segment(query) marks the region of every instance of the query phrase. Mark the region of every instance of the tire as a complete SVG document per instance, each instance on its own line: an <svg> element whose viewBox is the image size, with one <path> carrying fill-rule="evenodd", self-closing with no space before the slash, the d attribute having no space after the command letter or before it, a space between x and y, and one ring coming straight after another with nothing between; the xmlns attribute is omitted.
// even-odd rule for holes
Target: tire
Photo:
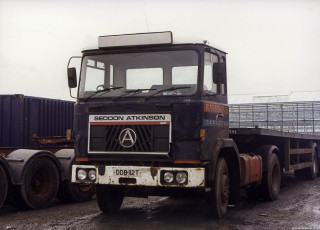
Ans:
<svg viewBox="0 0 320 230"><path fill-rule="evenodd" d="M55 198L58 192L60 181L59 173L55 164L48 158L41 157L35 159L29 164L25 170L23 180L23 185L19 187L20 191L21 199L25 207L29 209L42 209L47 207L51 205Z"/></svg>
<svg viewBox="0 0 320 230"><path fill-rule="evenodd" d="M0 164L0 208L1 208L3 204L6 199L8 190L8 182L6 174L2 166Z"/></svg>
<svg viewBox="0 0 320 230"><path fill-rule="evenodd" d="M95 185L93 184L85 184L71 183L70 181L66 181L60 186L57 198L64 202L68 203L72 202L76 203L85 202L91 200L92 198L95 193Z"/></svg>
<svg viewBox="0 0 320 230"><path fill-rule="evenodd" d="M224 158L220 158L217 163L217 164L215 172L215 180L207 198L207 206L210 213L214 218L219 219L220 219L226 214L229 200L229 188L230 190L229 178L228 167L226 162Z"/></svg>
<svg viewBox="0 0 320 230"><path fill-rule="evenodd" d="M302 178L306 178L311 180L315 180L317 176L318 174L319 176L319 169L318 160L316 152L314 154L313 161L313 165L310 167L297 170L294 171L296 177Z"/></svg>
<svg viewBox="0 0 320 230"><path fill-rule="evenodd" d="M265 200L272 201L277 199L279 195L280 191L281 179L281 167L278 158L276 154L272 153L270 157L270 159L267 166L267 172L263 173L262 182L260 188L260 192L262 196Z"/></svg>
<svg viewBox="0 0 320 230"><path fill-rule="evenodd" d="M316 152L314 152L313 162L311 163L313 163L311 167L305 169L305 173L307 178L311 180L315 180L318 174L319 169L318 168L318 161Z"/></svg>
<svg viewBox="0 0 320 230"><path fill-rule="evenodd" d="M117 212L120 208L122 204L124 197L124 193L123 189L119 188L119 187L103 185L97 185L96 188L96 192L98 205L101 211L102 211L109 214Z"/></svg>

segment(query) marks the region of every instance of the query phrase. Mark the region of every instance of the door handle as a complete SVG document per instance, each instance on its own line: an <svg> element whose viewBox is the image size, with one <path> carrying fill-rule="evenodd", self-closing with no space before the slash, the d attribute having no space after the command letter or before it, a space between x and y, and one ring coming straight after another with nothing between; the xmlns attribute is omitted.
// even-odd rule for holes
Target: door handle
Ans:
<svg viewBox="0 0 320 230"><path fill-rule="evenodd" d="M224 116L224 114L220 113L216 115L216 120L219 118L223 118Z"/></svg>

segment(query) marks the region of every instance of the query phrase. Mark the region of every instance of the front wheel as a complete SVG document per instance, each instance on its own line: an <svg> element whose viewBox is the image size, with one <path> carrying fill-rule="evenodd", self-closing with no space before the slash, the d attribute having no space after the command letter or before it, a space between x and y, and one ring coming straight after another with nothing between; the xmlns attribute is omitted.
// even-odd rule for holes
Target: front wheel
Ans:
<svg viewBox="0 0 320 230"><path fill-rule="evenodd" d="M229 180L228 167L226 162L224 158L220 158L218 161L216 168L215 177L215 181L214 181L212 190L209 192L207 200L208 209L215 218L219 219L223 217L226 213L229 200L229 189L230 185Z"/></svg>
<svg viewBox="0 0 320 230"><path fill-rule="evenodd" d="M120 208L122 204L124 197L124 193L123 189L120 188L115 186L101 185L97 185L96 188L96 193L98 205L101 211L105 213L113 213L117 212Z"/></svg>

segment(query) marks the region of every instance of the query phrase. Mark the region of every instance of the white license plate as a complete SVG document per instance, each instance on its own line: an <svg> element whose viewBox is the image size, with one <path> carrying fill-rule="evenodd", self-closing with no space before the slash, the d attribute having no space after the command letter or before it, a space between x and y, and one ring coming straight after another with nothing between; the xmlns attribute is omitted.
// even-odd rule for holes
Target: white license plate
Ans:
<svg viewBox="0 0 320 230"><path fill-rule="evenodd" d="M139 169L113 169L113 174L114 176L125 177L140 177L141 175L141 173Z"/></svg>

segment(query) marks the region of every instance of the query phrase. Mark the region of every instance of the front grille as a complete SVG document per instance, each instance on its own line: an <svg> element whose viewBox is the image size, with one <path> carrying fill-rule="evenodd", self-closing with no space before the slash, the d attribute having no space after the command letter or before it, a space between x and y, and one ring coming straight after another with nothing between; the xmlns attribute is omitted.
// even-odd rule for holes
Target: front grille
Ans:
<svg viewBox="0 0 320 230"><path fill-rule="evenodd" d="M154 152L169 152L169 125L90 125L90 141L89 152ZM136 140L135 144L131 147L124 147L120 144L121 141L119 137L121 132L126 129L130 129L134 131L136 135Z"/></svg>

